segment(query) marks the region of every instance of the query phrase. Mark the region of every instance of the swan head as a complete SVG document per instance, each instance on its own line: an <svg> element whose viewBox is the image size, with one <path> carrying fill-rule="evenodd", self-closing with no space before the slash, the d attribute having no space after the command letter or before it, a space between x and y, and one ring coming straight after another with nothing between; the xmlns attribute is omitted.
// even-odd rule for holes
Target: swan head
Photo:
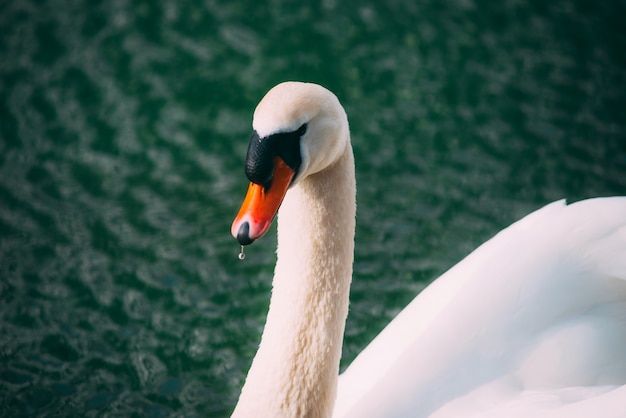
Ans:
<svg viewBox="0 0 626 418"><path fill-rule="evenodd" d="M349 141L347 115L334 94L317 84L296 82L284 82L274 87L267 93L256 107L253 118L253 132L248 148L245 165L245 171L250 183L247 194L240 210L231 227L231 232L241 245L249 245L267 232L288 189L314 174L323 170L333 164L343 153Z"/></svg>

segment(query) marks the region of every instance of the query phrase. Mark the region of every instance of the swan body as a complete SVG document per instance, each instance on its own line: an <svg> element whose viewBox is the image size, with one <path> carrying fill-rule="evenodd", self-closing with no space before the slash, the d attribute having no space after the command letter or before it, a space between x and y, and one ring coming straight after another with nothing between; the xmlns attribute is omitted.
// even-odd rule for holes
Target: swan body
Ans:
<svg viewBox="0 0 626 418"><path fill-rule="evenodd" d="M531 214L497 234L425 289L387 326L338 378L338 370L352 274L355 216L355 175L347 118L337 98L327 90L314 84L287 82L270 89L255 111L252 136L246 161L246 174L251 181L246 198L232 226L232 233L242 245L248 245L265 233L278 210L278 249L270 308L262 339L233 416L240 417L539 417L595 417L600 409L603 417L626 417L626 197L592 199L568 205L563 201L555 202Z"/></svg>
<svg viewBox="0 0 626 418"><path fill-rule="evenodd" d="M358 417L536 417L543 413L547 416L596 417L598 408L621 417L626 416L626 240L626 197L585 200L568 206L562 201L553 203L531 214L499 233L439 278L412 301L353 362L340 378L335 416ZM590 406L591 413L584 413L583 400Z"/></svg>

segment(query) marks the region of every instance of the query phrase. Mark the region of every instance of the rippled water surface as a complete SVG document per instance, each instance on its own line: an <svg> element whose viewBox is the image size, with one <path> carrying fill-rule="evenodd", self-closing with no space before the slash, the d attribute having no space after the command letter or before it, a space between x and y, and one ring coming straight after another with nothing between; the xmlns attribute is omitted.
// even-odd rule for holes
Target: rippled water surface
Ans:
<svg viewBox="0 0 626 418"><path fill-rule="evenodd" d="M268 306L275 240L272 234L248 249L245 262L236 259L239 249L228 230L247 186L242 168L254 105L273 84L289 79L319 82L337 93L349 114L357 162L358 216L355 274L342 363L346 365L418 291L495 232L549 201L626 193L626 35L623 24L626 8L624 1L393 1L368 3L352 1L189 2L173 1L15 0L0 2L0 336L0 415L4 417L39 416L229 416L257 346Z"/></svg>

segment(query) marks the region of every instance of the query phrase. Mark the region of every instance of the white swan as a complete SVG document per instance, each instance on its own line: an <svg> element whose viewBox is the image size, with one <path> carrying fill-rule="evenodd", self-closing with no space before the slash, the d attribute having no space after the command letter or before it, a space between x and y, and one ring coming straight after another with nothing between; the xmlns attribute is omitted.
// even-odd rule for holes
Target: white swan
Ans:
<svg viewBox="0 0 626 418"><path fill-rule="evenodd" d="M265 234L279 206L277 261L270 307L260 346L254 359L233 417L540 417L626 417L626 197L594 199L567 205L562 201L548 205L499 233L425 289L387 326L338 379L338 371L352 272L355 218L355 173L347 117L335 95L315 84L287 82L270 89L254 112L254 133L247 152L246 173L251 183L244 203L232 226L232 234L245 246Z"/></svg>

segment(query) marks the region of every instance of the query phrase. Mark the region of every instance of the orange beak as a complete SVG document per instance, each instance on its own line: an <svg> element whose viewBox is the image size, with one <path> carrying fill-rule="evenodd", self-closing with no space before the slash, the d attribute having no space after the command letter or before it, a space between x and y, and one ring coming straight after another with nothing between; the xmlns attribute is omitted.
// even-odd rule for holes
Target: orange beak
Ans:
<svg viewBox="0 0 626 418"><path fill-rule="evenodd" d="M231 229L231 233L241 245L248 245L265 234L269 228L279 208L295 174L294 170L289 167L281 158L275 156L274 163L274 171L270 187L266 189L261 185L251 182L248 189L246 196L239 212L233 222Z"/></svg>

